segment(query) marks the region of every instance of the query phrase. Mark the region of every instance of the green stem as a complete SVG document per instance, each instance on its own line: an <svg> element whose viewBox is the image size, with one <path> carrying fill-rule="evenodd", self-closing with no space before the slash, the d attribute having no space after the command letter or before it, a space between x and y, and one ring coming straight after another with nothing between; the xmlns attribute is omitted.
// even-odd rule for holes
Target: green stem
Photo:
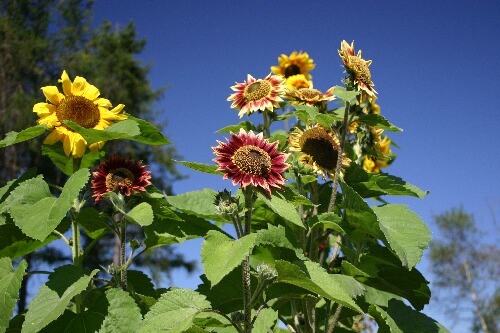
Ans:
<svg viewBox="0 0 500 333"><path fill-rule="evenodd" d="M251 298L251 275L249 257L248 255L242 262L242 273L244 300L244 333L251 333L252 329L251 316L251 308L250 304ZM254 202L254 195L252 186L248 186L243 189L245 200L245 209L246 207L245 216L244 235L250 235L251 225L252 210Z"/></svg>
<svg viewBox="0 0 500 333"><path fill-rule="evenodd" d="M264 134L265 138L269 138L270 136L270 124L269 120L268 111L266 108L263 112L264 124Z"/></svg>
<svg viewBox="0 0 500 333"><path fill-rule="evenodd" d="M121 271L121 285L123 290L127 290L127 271L126 250L126 222L123 218L121 222L120 241L120 265L122 270Z"/></svg>

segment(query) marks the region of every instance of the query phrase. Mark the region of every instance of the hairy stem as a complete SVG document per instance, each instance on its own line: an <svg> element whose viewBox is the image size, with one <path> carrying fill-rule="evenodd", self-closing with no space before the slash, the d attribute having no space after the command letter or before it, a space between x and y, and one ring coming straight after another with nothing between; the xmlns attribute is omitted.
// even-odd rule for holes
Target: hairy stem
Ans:
<svg viewBox="0 0 500 333"><path fill-rule="evenodd" d="M242 274L244 298L244 333L249 333L252 331L251 312L251 282L250 259L248 255L242 262ZM254 199L253 186L248 186L243 190L245 199L245 209L246 207L245 216L244 235L249 235L251 230L251 221L253 205L255 200Z"/></svg>

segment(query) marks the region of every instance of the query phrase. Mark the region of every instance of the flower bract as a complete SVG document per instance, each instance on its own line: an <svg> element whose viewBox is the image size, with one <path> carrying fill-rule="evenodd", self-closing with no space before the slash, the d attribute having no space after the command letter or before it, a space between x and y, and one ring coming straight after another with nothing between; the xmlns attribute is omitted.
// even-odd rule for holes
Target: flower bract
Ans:
<svg viewBox="0 0 500 333"><path fill-rule="evenodd" d="M263 188L270 196L271 192L271 187L280 188L284 185L284 178L281 174L291 166L285 162L289 155L277 150L278 142L271 143L266 139L264 139L262 133L256 134L252 131L247 132L241 128L239 134L231 133L231 139L226 138L226 142L217 141L219 146L212 147L214 153L217 157L213 159L219 166L217 170L225 172L223 179L232 179L233 185L240 185L240 188L244 188L250 185Z"/></svg>
<svg viewBox="0 0 500 333"><path fill-rule="evenodd" d="M146 166L140 161L129 160L129 159L117 155L113 155L108 159L103 161L99 166L97 171L93 172L92 188L94 197L96 203L103 199L103 195L109 192L116 191L120 192L126 196L129 196L133 193L141 191L146 191L145 187L151 185L151 171L147 171Z"/></svg>
<svg viewBox="0 0 500 333"><path fill-rule="evenodd" d="M360 49L356 55L353 42L349 45L344 39L341 44L341 50L337 50L345 66L347 71L353 78L355 83L357 83L358 90L360 90L364 92L372 98L377 92L373 88L374 84L371 79L371 73L369 67L373 61L369 60L364 60L362 57L362 52Z"/></svg>
<svg viewBox="0 0 500 333"><path fill-rule="evenodd" d="M108 99L98 97L100 93L96 87L88 83L85 78L77 76L72 83L67 73L64 70L59 81L62 85L62 94L56 86L46 86L41 89L48 102L41 102L34 105L33 110L38 116L38 124L44 125L52 131L47 137L44 142L46 144L54 144L59 141L62 141L65 154L79 158L84 155L87 145L86 140L79 134L74 131L63 122L67 120L72 121L85 128L92 129L102 130L112 125L114 121L127 119L127 115L120 113L125 106L121 103L111 110L112 105ZM99 150L104 144L103 140L89 145L89 150L94 151Z"/></svg>
<svg viewBox="0 0 500 333"><path fill-rule="evenodd" d="M339 141L335 134L318 124L312 127L308 125L305 130L296 127L289 138L289 148L291 152L301 152L300 161L307 166L312 168L316 173L326 179L327 174L330 178L334 178L339 153L341 149ZM348 167L350 162L349 158L342 156L342 167Z"/></svg>
<svg viewBox="0 0 500 333"><path fill-rule="evenodd" d="M256 79L248 73L247 80L242 83L236 83L236 85L230 88L235 92L228 97L227 101L233 101L231 108L236 108L239 112L240 119L245 114L249 115L258 110L264 111L265 110L273 111L275 108L279 108L279 102L283 101L280 96L283 92L284 88L284 78L280 76L270 74L263 79Z"/></svg>

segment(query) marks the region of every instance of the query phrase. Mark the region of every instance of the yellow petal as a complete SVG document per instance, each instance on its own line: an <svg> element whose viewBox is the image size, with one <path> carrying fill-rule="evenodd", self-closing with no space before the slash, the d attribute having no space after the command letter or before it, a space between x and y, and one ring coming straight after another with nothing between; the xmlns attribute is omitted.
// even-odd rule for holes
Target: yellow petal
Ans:
<svg viewBox="0 0 500 333"><path fill-rule="evenodd" d="M80 158L84 155L87 145L86 141L80 136L80 138L76 139L75 140L73 147L73 156Z"/></svg>
<svg viewBox="0 0 500 333"><path fill-rule="evenodd" d="M60 101L64 99L64 95L61 94L56 86L46 86L41 88L42 91L48 101L55 105L59 105Z"/></svg>
<svg viewBox="0 0 500 333"><path fill-rule="evenodd" d="M96 100L100 94L100 93L99 89L94 86L95 85L88 84L82 95L84 97L92 101Z"/></svg>
<svg viewBox="0 0 500 333"><path fill-rule="evenodd" d="M108 120L122 120L127 119L127 115L123 114L115 113L112 112L112 110L108 110L103 108L100 108L100 115L101 119Z"/></svg>
<svg viewBox="0 0 500 333"><path fill-rule="evenodd" d="M63 146L65 154L69 157L72 152L72 141L71 135L65 135L62 141L63 141Z"/></svg>
<svg viewBox="0 0 500 333"><path fill-rule="evenodd" d="M89 146L90 151L95 152L99 150L104 146L105 142L106 141L101 141L94 143L90 145Z"/></svg>
<svg viewBox="0 0 500 333"><path fill-rule="evenodd" d="M125 106L124 104L120 104L118 105L114 108L110 110L109 111L113 113L118 113L122 111Z"/></svg>
<svg viewBox="0 0 500 333"><path fill-rule="evenodd" d="M59 120L55 114L51 114L51 115L44 116L40 118L37 122L42 125L46 125L48 129L50 129L56 127L61 126L61 124Z"/></svg>
<svg viewBox="0 0 500 333"><path fill-rule="evenodd" d="M101 107L106 107L108 108L112 106L111 102L107 99L103 98L96 98L98 99L94 100L94 104L95 104Z"/></svg>
<svg viewBox="0 0 500 333"><path fill-rule="evenodd" d="M88 85L88 84L85 78L78 76L76 77L75 78L72 87L72 94L78 96L82 96L84 93Z"/></svg>
<svg viewBox="0 0 500 333"><path fill-rule="evenodd" d="M55 112L57 108L55 105L43 102L39 102L41 103L36 103L33 108L33 112L37 113L38 116L44 116L49 115Z"/></svg>
<svg viewBox="0 0 500 333"><path fill-rule="evenodd" d="M57 130L53 130L45 139L43 142L45 144L51 145L56 143L61 140L61 137L58 131Z"/></svg>
<svg viewBox="0 0 500 333"><path fill-rule="evenodd" d="M62 87L63 91L66 96L70 96L73 95L72 92L72 83L66 71L64 69L59 82L62 83Z"/></svg>

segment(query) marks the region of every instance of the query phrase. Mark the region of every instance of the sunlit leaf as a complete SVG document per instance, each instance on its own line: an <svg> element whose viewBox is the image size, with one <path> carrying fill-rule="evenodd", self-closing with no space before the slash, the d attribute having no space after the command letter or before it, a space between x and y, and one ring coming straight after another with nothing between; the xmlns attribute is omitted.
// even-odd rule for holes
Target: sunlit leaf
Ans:
<svg viewBox="0 0 500 333"><path fill-rule="evenodd" d="M206 188L199 191L194 191L174 196L168 196L167 201L173 206L182 211L199 216L205 218L217 221L227 221L221 216L215 213L215 205L214 203L217 192L211 189Z"/></svg>
<svg viewBox="0 0 500 333"><path fill-rule="evenodd" d="M19 292L24 275L27 268L27 264L25 260L21 261L16 269L13 268L11 260L8 258L0 258L0 332L4 332L9 326L9 321L12 316L18 298Z"/></svg>
<svg viewBox="0 0 500 333"><path fill-rule="evenodd" d="M390 123L387 119L380 115L376 114L362 114L356 121L362 123L388 131L398 132L402 131L402 129Z"/></svg>
<svg viewBox="0 0 500 333"><path fill-rule="evenodd" d="M153 220L154 217L152 208L149 204L145 202L142 202L132 208L126 215L127 217L136 223L142 226L146 226L152 224Z"/></svg>
<svg viewBox="0 0 500 333"><path fill-rule="evenodd" d="M2 140L0 140L0 148L1 148L31 139L43 134L46 130L45 126L37 125L32 127L25 129L19 132L12 131L6 134L6 137Z"/></svg>
<svg viewBox="0 0 500 333"><path fill-rule="evenodd" d="M216 133L228 133L230 132L237 133L239 132L241 128L247 131L251 130L256 131L256 127L249 121L243 121L235 125L230 125L218 130Z"/></svg>
<svg viewBox="0 0 500 333"><path fill-rule="evenodd" d="M142 317L139 307L136 304L133 298L127 292L117 288L112 288L105 292L109 306L107 310L107 314L101 327L98 333L135 333L140 328Z"/></svg>
<svg viewBox="0 0 500 333"><path fill-rule="evenodd" d="M221 171L217 171L218 166L216 165L212 165L195 162L181 161L176 161L176 162L185 166L191 169L209 174L222 175L225 173Z"/></svg>
<svg viewBox="0 0 500 333"><path fill-rule="evenodd" d="M258 196L258 200L260 200L274 212L281 217L287 221L301 228L305 228L305 227L297 212L295 205L275 195L270 199L263 195L259 193Z"/></svg>

